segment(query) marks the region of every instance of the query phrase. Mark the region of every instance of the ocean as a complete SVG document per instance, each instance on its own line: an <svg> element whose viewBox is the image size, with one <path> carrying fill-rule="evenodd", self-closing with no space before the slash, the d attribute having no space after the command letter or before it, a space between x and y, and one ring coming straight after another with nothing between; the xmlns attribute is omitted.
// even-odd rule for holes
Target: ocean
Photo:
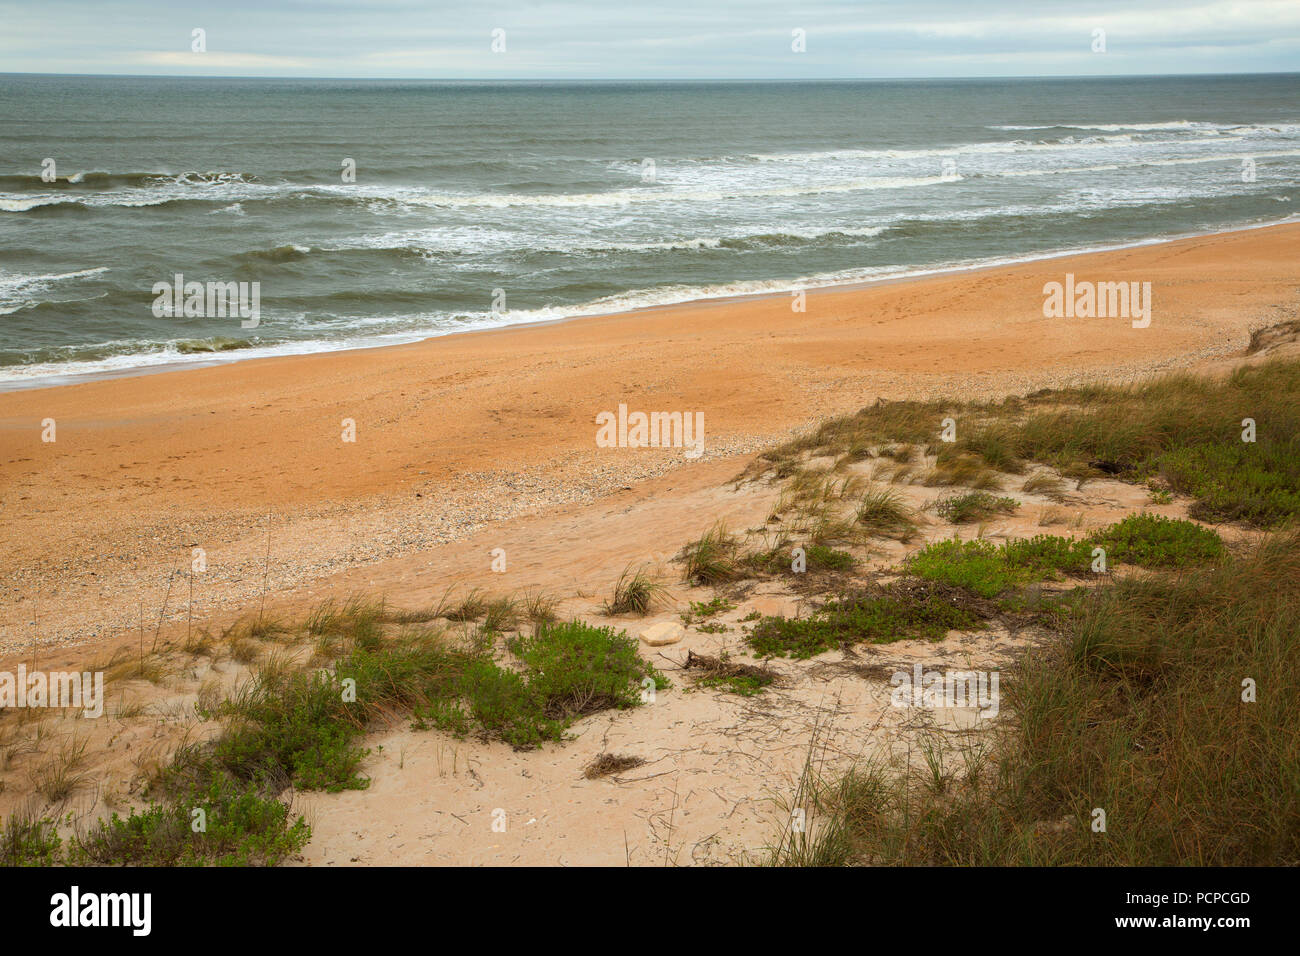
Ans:
<svg viewBox="0 0 1300 956"><path fill-rule="evenodd" d="M0 389L159 366L394 343L461 331L671 303L965 268L1294 219L1300 210L1300 74L1225 77L823 82L474 82L0 76ZM156 285L184 281L258 284L256 324L228 314L158 314Z"/></svg>

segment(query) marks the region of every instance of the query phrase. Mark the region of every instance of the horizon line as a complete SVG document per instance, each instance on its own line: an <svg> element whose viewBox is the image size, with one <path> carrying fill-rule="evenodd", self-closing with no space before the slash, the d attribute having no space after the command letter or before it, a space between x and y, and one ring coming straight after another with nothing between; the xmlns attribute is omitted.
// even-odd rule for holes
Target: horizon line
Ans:
<svg viewBox="0 0 1300 956"><path fill-rule="evenodd" d="M552 77L546 76L482 77L307 75L126 73L73 73L26 71L0 71L0 76L84 78L157 79L294 80L421 81L443 82L517 83L634 83L657 82L705 83L712 82L757 83L828 82L857 82L991 80L1038 80L1067 79L1088 80L1276 76L1300 76L1300 70L1263 70L1258 71L1173 73L1091 74L1002 74L947 76L921 75L909 76L745 77Z"/></svg>

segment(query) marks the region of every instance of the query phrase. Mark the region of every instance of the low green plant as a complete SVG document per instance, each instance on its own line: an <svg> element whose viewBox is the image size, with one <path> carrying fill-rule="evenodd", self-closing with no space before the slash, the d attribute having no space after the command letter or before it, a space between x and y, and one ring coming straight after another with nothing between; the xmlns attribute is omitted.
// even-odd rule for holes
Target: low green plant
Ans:
<svg viewBox="0 0 1300 956"><path fill-rule="evenodd" d="M54 865L61 861L63 842L57 830L56 821L48 817L36 817L29 815L15 814L0 822L0 867L30 867Z"/></svg>
<svg viewBox="0 0 1300 956"><path fill-rule="evenodd" d="M770 684L772 680L748 674L732 674L730 675L713 675L704 677L697 681L697 686L706 687L723 691L744 697L750 697L758 695Z"/></svg>
<svg viewBox="0 0 1300 956"><path fill-rule="evenodd" d="M439 629L384 633L382 623L392 619L380 606L357 605L319 609L299 630L304 638L345 650L330 668L295 670L287 657L270 656L253 677L230 694L202 693L195 710L202 719L220 721L222 731L204 743L181 746L147 784L148 805L98 822L65 849L53 821L9 818L0 829L0 864L30 865L75 862L109 865L274 865L301 848L311 834L308 825L277 797L286 789L339 791L369 786L361 767L368 752L362 744L369 727L408 712L417 728L433 726L462 735L475 731L522 748L562 739L573 721L601 709L638 706L647 681L660 690L669 686L667 679L638 655L638 644L624 632L579 622L539 622L534 633L505 642L516 660L507 666L494 659L494 631L480 629L455 642ZM203 810L206 829L191 829L195 810ZM486 600L480 613L493 614Z"/></svg>
<svg viewBox="0 0 1300 956"><path fill-rule="evenodd" d="M683 622L688 625L697 621L706 620L720 613L724 613L734 609L735 605L731 603L721 596L716 596L708 602L691 602L688 611L682 614Z"/></svg>
<svg viewBox="0 0 1300 956"><path fill-rule="evenodd" d="M982 538L963 542L956 538L932 542L908 558L904 566L907 571L924 579L960 587L986 598L995 597L1014 586L1058 577L1061 572L1081 573L1091 568L1092 548L1087 542L1047 535L1039 535L1029 539L1008 541L1000 546Z"/></svg>
<svg viewBox="0 0 1300 956"><path fill-rule="evenodd" d="M733 662L729 653L724 650L718 658L690 651L684 666L686 670L699 672L695 679L696 686L720 690L744 697L755 696L777 681L778 674L769 667Z"/></svg>
<svg viewBox="0 0 1300 956"><path fill-rule="evenodd" d="M287 803L240 788L230 778L215 778L205 790L193 790L187 795L151 805L140 811L132 810L125 819L115 812L77 839L72 856L76 862L103 865L174 866L216 865L225 866L274 866L303 847L312 833L303 816L292 817ZM195 829L195 811L202 812L203 828Z"/></svg>
<svg viewBox="0 0 1300 956"><path fill-rule="evenodd" d="M804 572L850 572L857 564L857 560L851 553L818 544L804 545ZM765 573L793 574L794 556L792 547L787 545L749 554L745 560L746 566Z"/></svg>
<svg viewBox="0 0 1300 956"><path fill-rule="evenodd" d="M598 627L574 620L566 623L542 625L533 635L513 639L508 645L523 666L523 678L527 689L545 716L567 724L578 717L608 708L625 709L639 704L643 681L650 679L658 690L669 686L665 677L638 655L636 641L621 631L615 632L612 627Z"/></svg>
<svg viewBox="0 0 1300 956"><path fill-rule="evenodd" d="M1218 533L1193 522L1146 513L1130 515L1091 537L1092 543L1104 548L1110 561L1128 563L1148 567L1180 567L1217 561L1225 555L1225 547Z"/></svg>
<svg viewBox="0 0 1300 956"><path fill-rule="evenodd" d="M897 588L866 588L843 596L824 605L807 618L764 617L752 629L747 640L756 653L763 657L786 656L802 659L839 647L859 643L883 644L906 639L940 639L952 630L975 630L983 627L984 617L974 608L955 603L950 596L927 588L906 589Z"/></svg>

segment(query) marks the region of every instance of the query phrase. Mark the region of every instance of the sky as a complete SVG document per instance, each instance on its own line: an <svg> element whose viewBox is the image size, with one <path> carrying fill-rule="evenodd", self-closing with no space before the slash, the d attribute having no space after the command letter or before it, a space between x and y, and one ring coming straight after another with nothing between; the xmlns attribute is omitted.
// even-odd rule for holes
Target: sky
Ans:
<svg viewBox="0 0 1300 956"><path fill-rule="evenodd" d="M160 75L497 79L748 79L1131 75L1300 71L1300 0L983 0L810 0L351 0L0 0L0 72Z"/></svg>

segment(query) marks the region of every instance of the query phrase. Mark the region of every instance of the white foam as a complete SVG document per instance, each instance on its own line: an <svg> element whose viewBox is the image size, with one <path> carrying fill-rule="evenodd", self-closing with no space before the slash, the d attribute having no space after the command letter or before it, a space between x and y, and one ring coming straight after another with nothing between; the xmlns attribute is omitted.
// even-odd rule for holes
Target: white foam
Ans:
<svg viewBox="0 0 1300 956"><path fill-rule="evenodd" d="M25 197L0 196L0 211L11 212L26 212L41 206L57 204L65 201L62 197L41 195L43 196Z"/></svg>
<svg viewBox="0 0 1300 956"><path fill-rule="evenodd" d="M1162 236L1111 244L1064 248L1030 255L947 262L920 268L897 266L870 267L822 273L796 278L744 281L704 286L677 285L631 291L572 306L557 306L500 313L432 313L427 315L374 317L364 321L341 317L343 327L417 321L423 325L389 333L376 333L335 340L301 340L218 353L180 353L172 342L160 351L124 354L91 361L51 362L0 368L0 389L50 385L81 378L199 364L209 365L255 358L340 351L420 340L454 333L607 314L673 304L854 285L873 281L905 279L1040 261L1067 256L1148 246L1204 234L1200 233ZM1297 215L1237 228L1250 229L1300 221ZM329 328L315 322L313 329Z"/></svg>
<svg viewBox="0 0 1300 956"><path fill-rule="evenodd" d="M830 237L872 238L884 232L887 226L830 225L825 227L804 229L789 227L669 240L606 240L576 237L566 240L553 235L543 240L531 233L521 233L475 227L455 227L433 228L355 237L324 247L320 251L330 252L357 249L409 249L417 252L479 254L491 252L518 252L598 255L611 252L697 251L723 248L727 244L755 243L765 240L779 242L784 239L812 241Z"/></svg>
<svg viewBox="0 0 1300 956"><path fill-rule="evenodd" d="M1300 150L1289 151L1249 152L1192 157L1157 158L1137 159L1128 162L1079 167L1065 167L1038 169L994 171L984 174L993 176L1014 177L1084 173L1154 166L1174 166L1229 162L1239 162L1246 159L1290 158L1300 156Z"/></svg>
<svg viewBox="0 0 1300 956"><path fill-rule="evenodd" d="M751 154L751 160L768 163L811 163L833 161L878 160L883 159L898 160L979 155L984 154L1010 154L1076 151L1081 148L1104 149L1119 147L1138 147L1144 149L1162 146L1184 146L1222 142L1221 136L1194 139L1135 141L1131 135L1125 134L1059 142L1029 142L1021 140L1010 142L969 143L918 149L852 149L787 153Z"/></svg>
<svg viewBox="0 0 1300 956"><path fill-rule="evenodd" d="M28 274L0 272L0 314L10 314L41 301L39 294L47 292L52 284L63 281L88 277L107 273L109 268L104 266L66 273L56 274Z"/></svg>

